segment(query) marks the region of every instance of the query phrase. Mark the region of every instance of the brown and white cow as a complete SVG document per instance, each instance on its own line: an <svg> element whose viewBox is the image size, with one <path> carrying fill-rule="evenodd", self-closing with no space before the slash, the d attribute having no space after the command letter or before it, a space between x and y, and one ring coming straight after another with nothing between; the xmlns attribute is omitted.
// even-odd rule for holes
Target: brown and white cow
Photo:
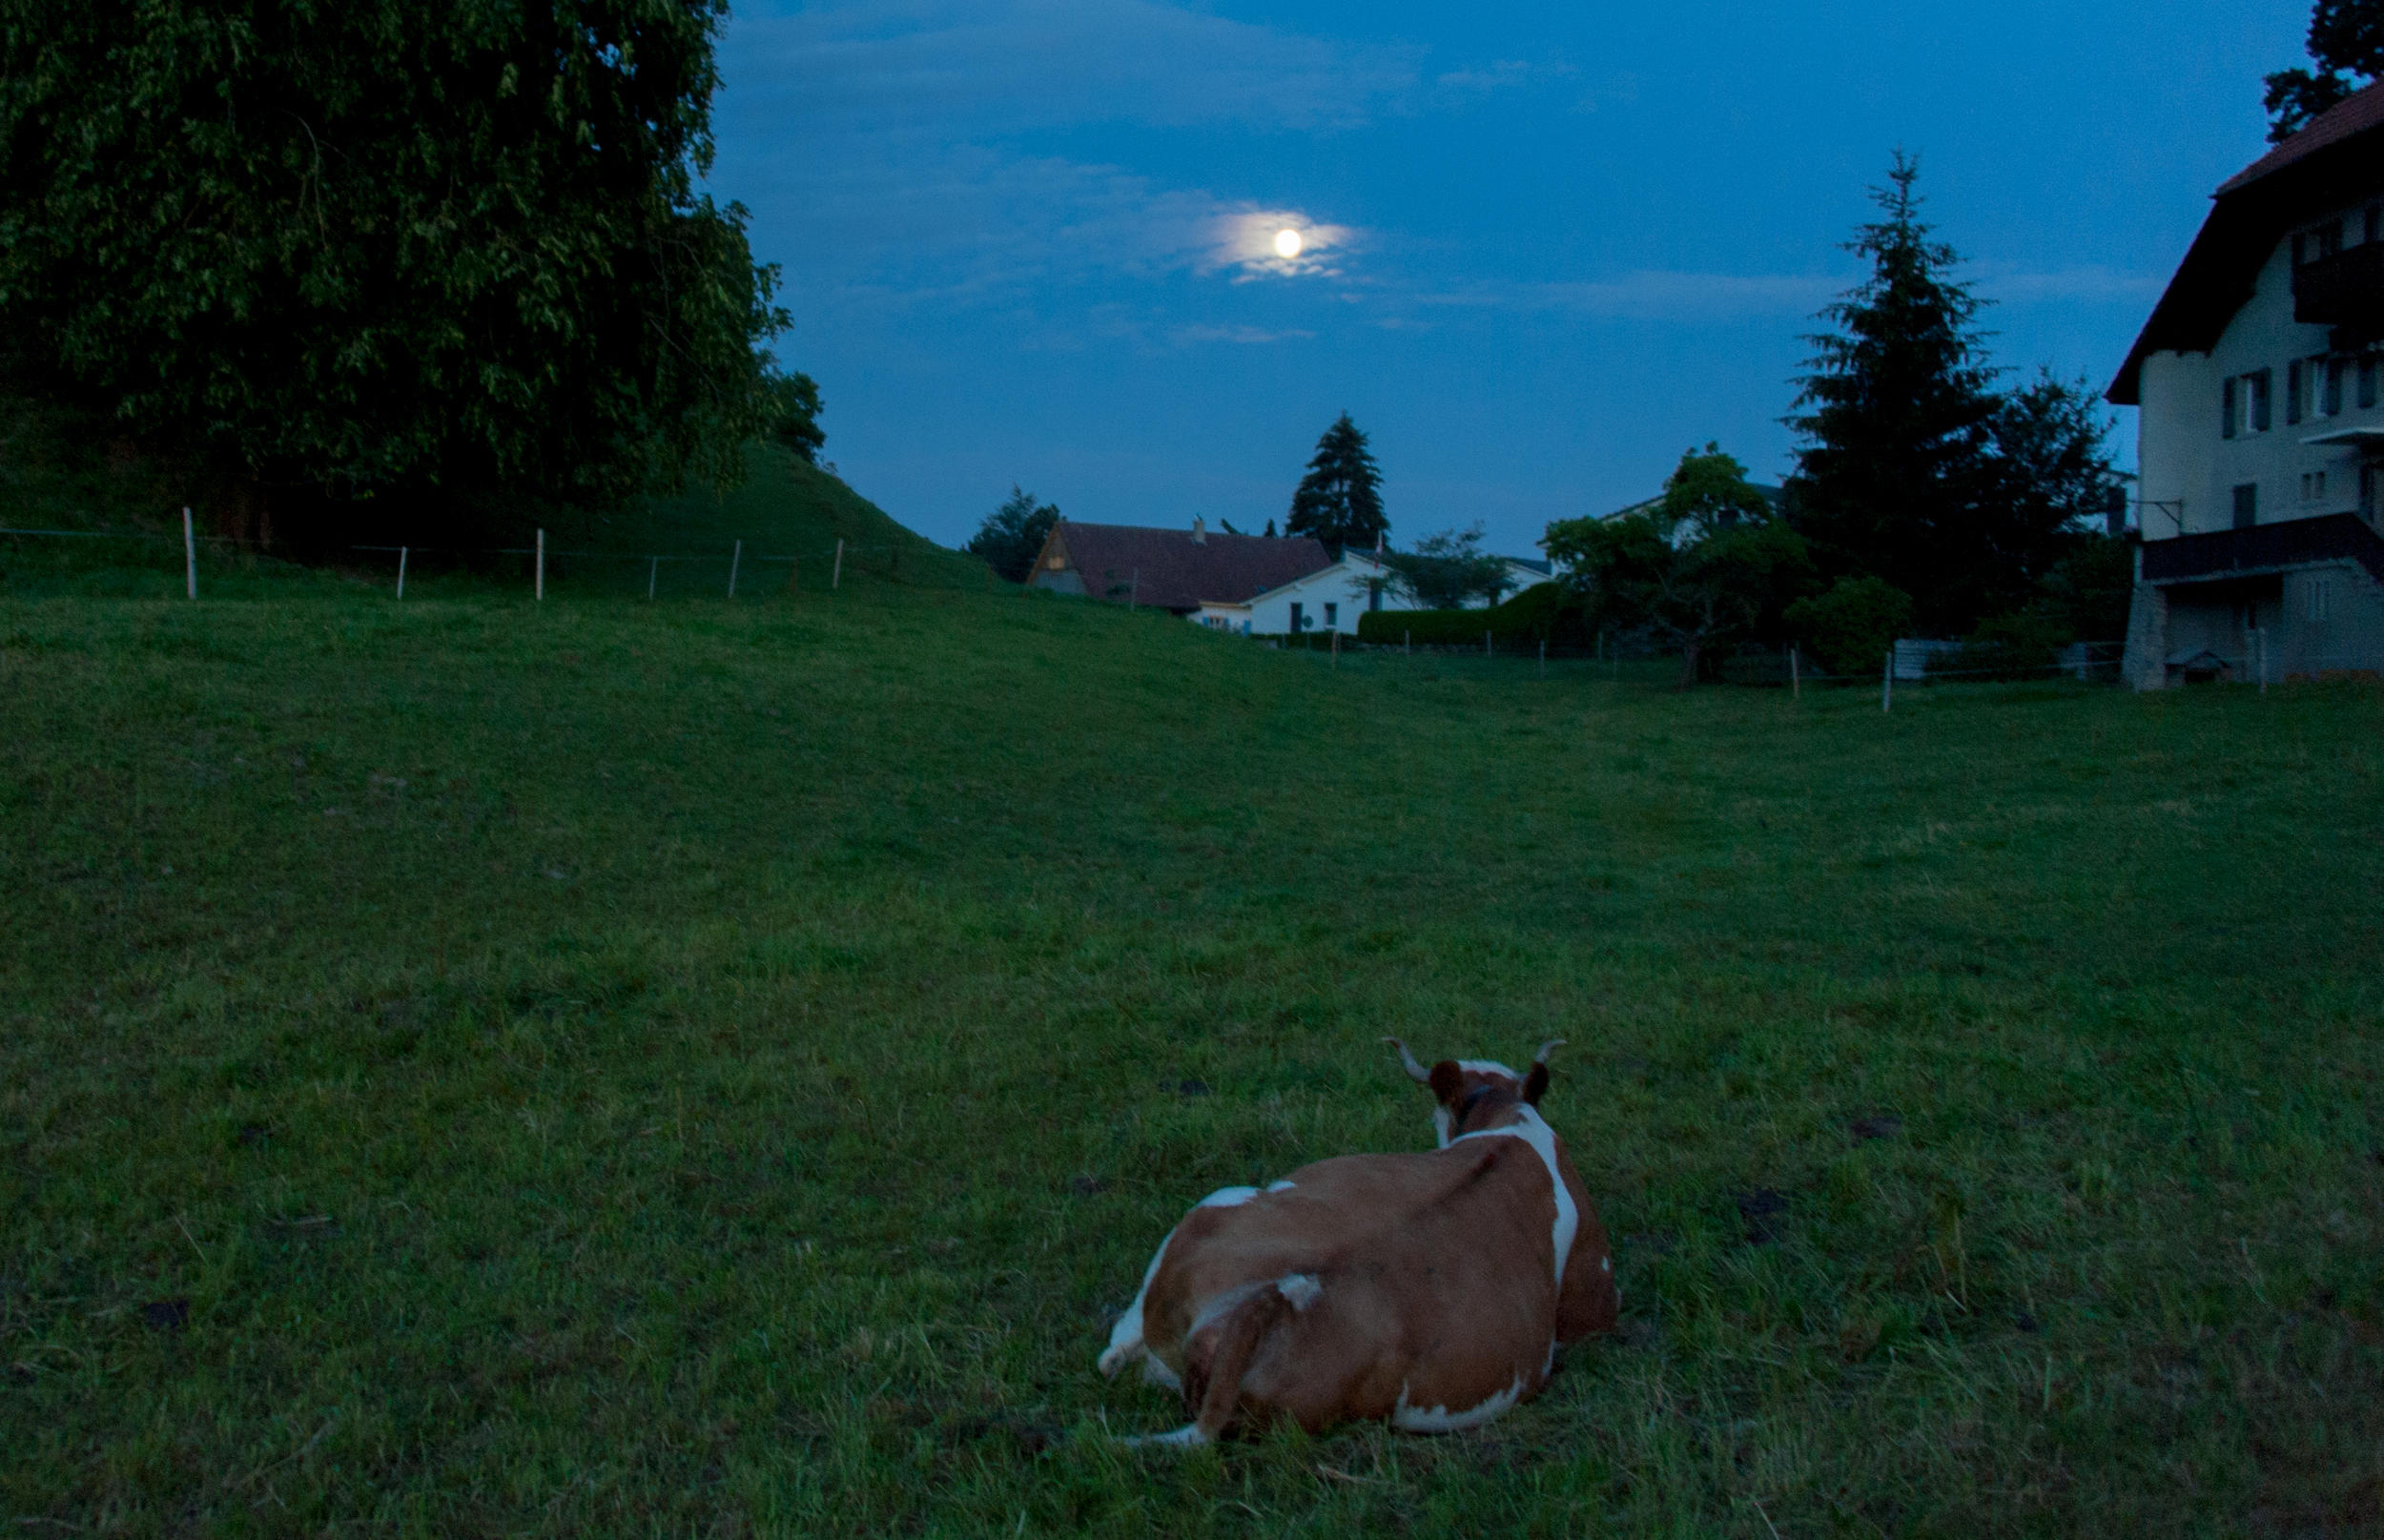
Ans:
<svg viewBox="0 0 2384 1540"><path fill-rule="evenodd" d="M1312 1432L1347 1420L1383 1420L1411 1432L1453 1431L1484 1424L1539 1390L1552 1369L1556 1348L1613 1326L1619 1304L1607 1236L1559 1138L1537 1112L1555 1041L1542 1046L1526 1077L1495 1062L1443 1060L1427 1071L1398 1040L1389 1037L1409 1076L1432 1090L1440 1148L1431 1153L1345 1156L1309 1164L1265 1189L1228 1187L1204 1198L1163 1241L1098 1364L1106 1376L1140 1361L1146 1380L1181 1390L1191 1424L1142 1442L1193 1447L1233 1430L1287 1419Z"/></svg>

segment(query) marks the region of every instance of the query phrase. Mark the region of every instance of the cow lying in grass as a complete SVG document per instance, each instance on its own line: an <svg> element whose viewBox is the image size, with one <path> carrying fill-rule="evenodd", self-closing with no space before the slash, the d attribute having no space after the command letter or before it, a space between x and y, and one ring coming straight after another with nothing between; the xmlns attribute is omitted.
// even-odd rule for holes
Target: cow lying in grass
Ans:
<svg viewBox="0 0 2384 1540"><path fill-rule="evenodd" d="M1143 1442L1188 1447L1285 1418L1313 1432L1345 1421L1383 1420L1410 1432L1452 1431L1485 1424L1540 1389L1552 1369L1556 1348L1614 1325L1618 1304L1608 1240L1561 1140L1537 1113L1555 1042L1542 1046L1526 1077L1494 1062L1442 1060L1428 1071L1394 1038L1408 1075L1432 1090L1440 1148L1432 1153L1342 1156L1303 1167L1266 1189L1229 1187L1203 1199L1162 1242L1098 1363L1109 1377L1139 1361L1147 1380L1180 1390L1192 1423Z"/></svg>

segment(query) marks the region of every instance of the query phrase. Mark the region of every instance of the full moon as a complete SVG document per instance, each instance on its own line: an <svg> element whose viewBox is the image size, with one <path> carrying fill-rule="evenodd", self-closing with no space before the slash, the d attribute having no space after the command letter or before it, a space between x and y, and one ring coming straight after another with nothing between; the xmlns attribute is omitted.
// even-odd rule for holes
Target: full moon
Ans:
<svg viewBox="0 0 2384 1540"><path fill-rule="evenodd" d="M1279 257L1288 260L1297 257L1303 247L1303 237L1296 229L1285 228L1279 231L1274 238L1274 249Z"/></svg>

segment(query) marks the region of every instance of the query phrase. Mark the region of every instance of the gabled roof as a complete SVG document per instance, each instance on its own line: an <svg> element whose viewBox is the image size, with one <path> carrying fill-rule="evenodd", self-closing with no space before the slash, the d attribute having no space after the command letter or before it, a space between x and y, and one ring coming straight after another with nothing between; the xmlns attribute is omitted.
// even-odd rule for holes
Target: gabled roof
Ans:
<svg viewBox="0 0 2384 1540"><path fill-rule="evenodd" d="M2114 405L2139 405L2142 360L2154 351L2209 352L2232 318L2253 295L2259 270L2292 224L2384 187L2384 146L2377 132L2384 127L2384 83L2355 92L2221 185L2213 195L2214 206L2106 394Z"/></svg>
<svg viewBox="0 0 2384 1540"><path fill-rule="evenodd" d="M1187 612L1207 601L1238 603L1333 565L1322 544L1309 537L1274 537L1208 533L1200 541L1186 530L1062 522L1055 528L1053 538L1063 544L1070 561L1091 596L1124 598L1129 585L1135 604Z"/></svg>

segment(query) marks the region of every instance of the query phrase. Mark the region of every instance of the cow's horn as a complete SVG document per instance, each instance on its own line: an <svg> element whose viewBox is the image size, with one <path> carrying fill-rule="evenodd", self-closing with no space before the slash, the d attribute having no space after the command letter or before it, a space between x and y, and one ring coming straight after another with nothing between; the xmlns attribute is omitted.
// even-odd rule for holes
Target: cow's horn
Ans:
<svg viewBox="0 0 2384 1540"><path fill-rule="evenodd" d="M1549 1039L1540 1046L1533 1058L1533 1063L1545 1066L1548 1062L1551 1056L1556 1049L1567 1044L1567 1038Z"/></svg>
<svg viewBox="0 0 2384 1540"><path fill-rule="evenodd" d="M1421 1084L1430 1085L1430 1073L1418 1062L1403 1041L1395 1037L1385 1037L1381 1040L1397 1048L1403 1067L1412 1079Z"/></svg>

